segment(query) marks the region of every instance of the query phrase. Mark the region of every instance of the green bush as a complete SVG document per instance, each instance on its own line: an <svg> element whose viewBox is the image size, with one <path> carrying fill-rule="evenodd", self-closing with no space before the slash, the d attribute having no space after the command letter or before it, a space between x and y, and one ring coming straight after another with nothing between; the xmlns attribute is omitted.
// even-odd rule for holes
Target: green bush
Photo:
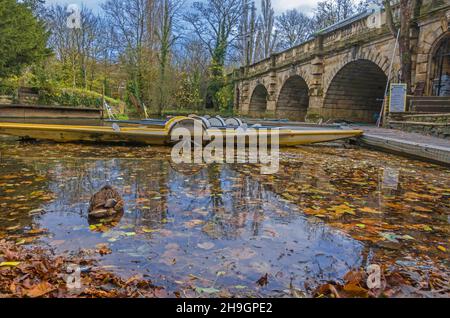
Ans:
<svg viewBox="0 0 450 318"><path fill-rule="evenodd" d="M0 96L6 96L4 95L10 96L14 96L16 94L17 90L15 87L11 86L4 85L0 84Z"/></svg>
<svg viewBox="0 0 450 318"><path fill-rule="evenodd" d="M234 100L233 102L234 97L234 93L233 86L231 85L225 85L216 93L215 98L216 102L219 107L220 111L230 112L233 108Z"/></svg>
<svg viewBox="0 0 450 318"><path fill-rule="evenodd" d="M17 94L18 89L19 85L19 82L17 77L14 76L12 77L1 80L0 81L0 95L16 96Z"/></svg>
<svg viewBox="0 0 450 318"><path fill-rule="evenodd" d="M50 105L56 105L77 107L96 108L101 108L102 104L103 96L98 93L86 90L81 89L65 88L60 89L41 89L39 102L43 104ZM116 108L120 108L122 102L108 97L105 97L106 102L112 107Z"/></svg>

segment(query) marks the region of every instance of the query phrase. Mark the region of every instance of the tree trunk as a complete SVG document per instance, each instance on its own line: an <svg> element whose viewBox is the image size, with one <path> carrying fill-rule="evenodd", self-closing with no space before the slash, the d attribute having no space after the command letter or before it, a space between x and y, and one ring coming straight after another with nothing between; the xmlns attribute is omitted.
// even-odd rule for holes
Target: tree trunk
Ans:
<svg viewBox="0 0 450 318"><path fill-rule="evenodd" d="M400 70L401 72L399 80L407 85L408 94L412 92L412 59L411 36L411 26L413 22L414 12L416 12L417 6L420 5L420 1L414 0L400 0L400 29L399 42ZM386 11L387 25L393 36L397 37L398 30L395 23L393 11L389 0L384 1Z"/></svg>
<svg viewBox="0 0 450 318"><path fill-rule="evenodd" d="M399 50L401 65L401 73L400 78L401 82L407 84L408 93L411 93L412 89L411 85L412 83L412 63L411 40L410 36L412 19L412 15L411 0L400 0L400 29L399 46Z"/></svg>

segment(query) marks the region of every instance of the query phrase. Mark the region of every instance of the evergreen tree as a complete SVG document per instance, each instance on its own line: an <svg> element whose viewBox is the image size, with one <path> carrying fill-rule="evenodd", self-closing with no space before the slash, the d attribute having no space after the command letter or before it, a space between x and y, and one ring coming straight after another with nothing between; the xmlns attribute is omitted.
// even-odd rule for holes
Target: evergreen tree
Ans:
<svg viewBox="0 0 450 318"><path fill-rule="evenodd" d="M22 3L18 3L14 0L0 0L0 78L20 73L23 67L39 61L51 53L46 47L48 36L43 24L34 16L32 11L27 4Z"/></svg>

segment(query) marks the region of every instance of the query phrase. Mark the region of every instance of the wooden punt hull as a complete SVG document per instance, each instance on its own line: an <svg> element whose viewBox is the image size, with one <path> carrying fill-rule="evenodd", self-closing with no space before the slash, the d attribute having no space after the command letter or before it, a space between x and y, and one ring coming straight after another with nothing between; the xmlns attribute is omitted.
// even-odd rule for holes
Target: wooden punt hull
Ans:
<svg viewBox="0 0 450 318"><path fill-rule="evenodd" d="M123 128L117 133L112 127L100 126L77 126L55 125L31 124L20 124L0 123L0 134L2 134L29 139L43 140L47 140L64 143L77 142L117 143L129 143L155 145L164 145L168 143L168 135L166 129L158 129L148 128L144 129L131 127Z"/></svg>
<svg viewBox="0 0 450 318"><path fill-rule="evenodd" d="M13 136L30 139L47 140L66 143L71 142L121 143L152 145L171 145L170 132L167 126L158 128L150 127L122 127L119 131L115 131L112 127L102 126L78 126L56 125L30 124L4 123L0 123L0 134ZM359 130L308 130L304 131L298 130L281 129L279 132L279 142L280 146L285 147L326 142L360 136L363 132ZM215 129L208 129L208 134L223 132L223 130ZM254 133L260 136L263 134L270 134L265 130ZM237 135L231 131L231 135Z"/></svg>

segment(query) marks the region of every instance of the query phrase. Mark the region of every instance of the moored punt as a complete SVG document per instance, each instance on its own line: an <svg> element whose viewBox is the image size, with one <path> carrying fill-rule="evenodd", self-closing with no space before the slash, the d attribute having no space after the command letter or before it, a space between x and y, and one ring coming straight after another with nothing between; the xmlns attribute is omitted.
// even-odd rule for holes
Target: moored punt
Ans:
<svg viewBox="0 0 450 318"><path fill-rule="evenodd" d="M180 117L169 120L164 126L154 127L121 127L119 128L117 124L112 127L104 126L80 126L58 125L30 124L4 123L0 123L0 134L30 139L45 140L60 142L86 142L109 143L121 143L155 145L168 145L172 144L171 137L171 132L178 124L196 120ZM292 146L332 141L360 136L363 132L359 130L294 130L281 128L272 130L262 129L253 129L247 134L262 136L272 134L275 130L279 138L279 146ZM215 128L210 128L203 131L204 135L211 135L223 133L223 130ZM226 130L226 136L238 136L239 132L233 129ZM269 143L272 140L269 136Z"/></svg>
<svg viewBox="0 0 450 318"><path fill-rule="evenodd" d="M90 142L113 143L131 143L142 144L165 145L168 137L167 133L164 129L131 127L121 128L120 131L115 131L112 127L102 126L82 126L60 125L30 124L0 123L0 134L8 135L27 139L46 140L68 143L69 142Z"/></svg>

